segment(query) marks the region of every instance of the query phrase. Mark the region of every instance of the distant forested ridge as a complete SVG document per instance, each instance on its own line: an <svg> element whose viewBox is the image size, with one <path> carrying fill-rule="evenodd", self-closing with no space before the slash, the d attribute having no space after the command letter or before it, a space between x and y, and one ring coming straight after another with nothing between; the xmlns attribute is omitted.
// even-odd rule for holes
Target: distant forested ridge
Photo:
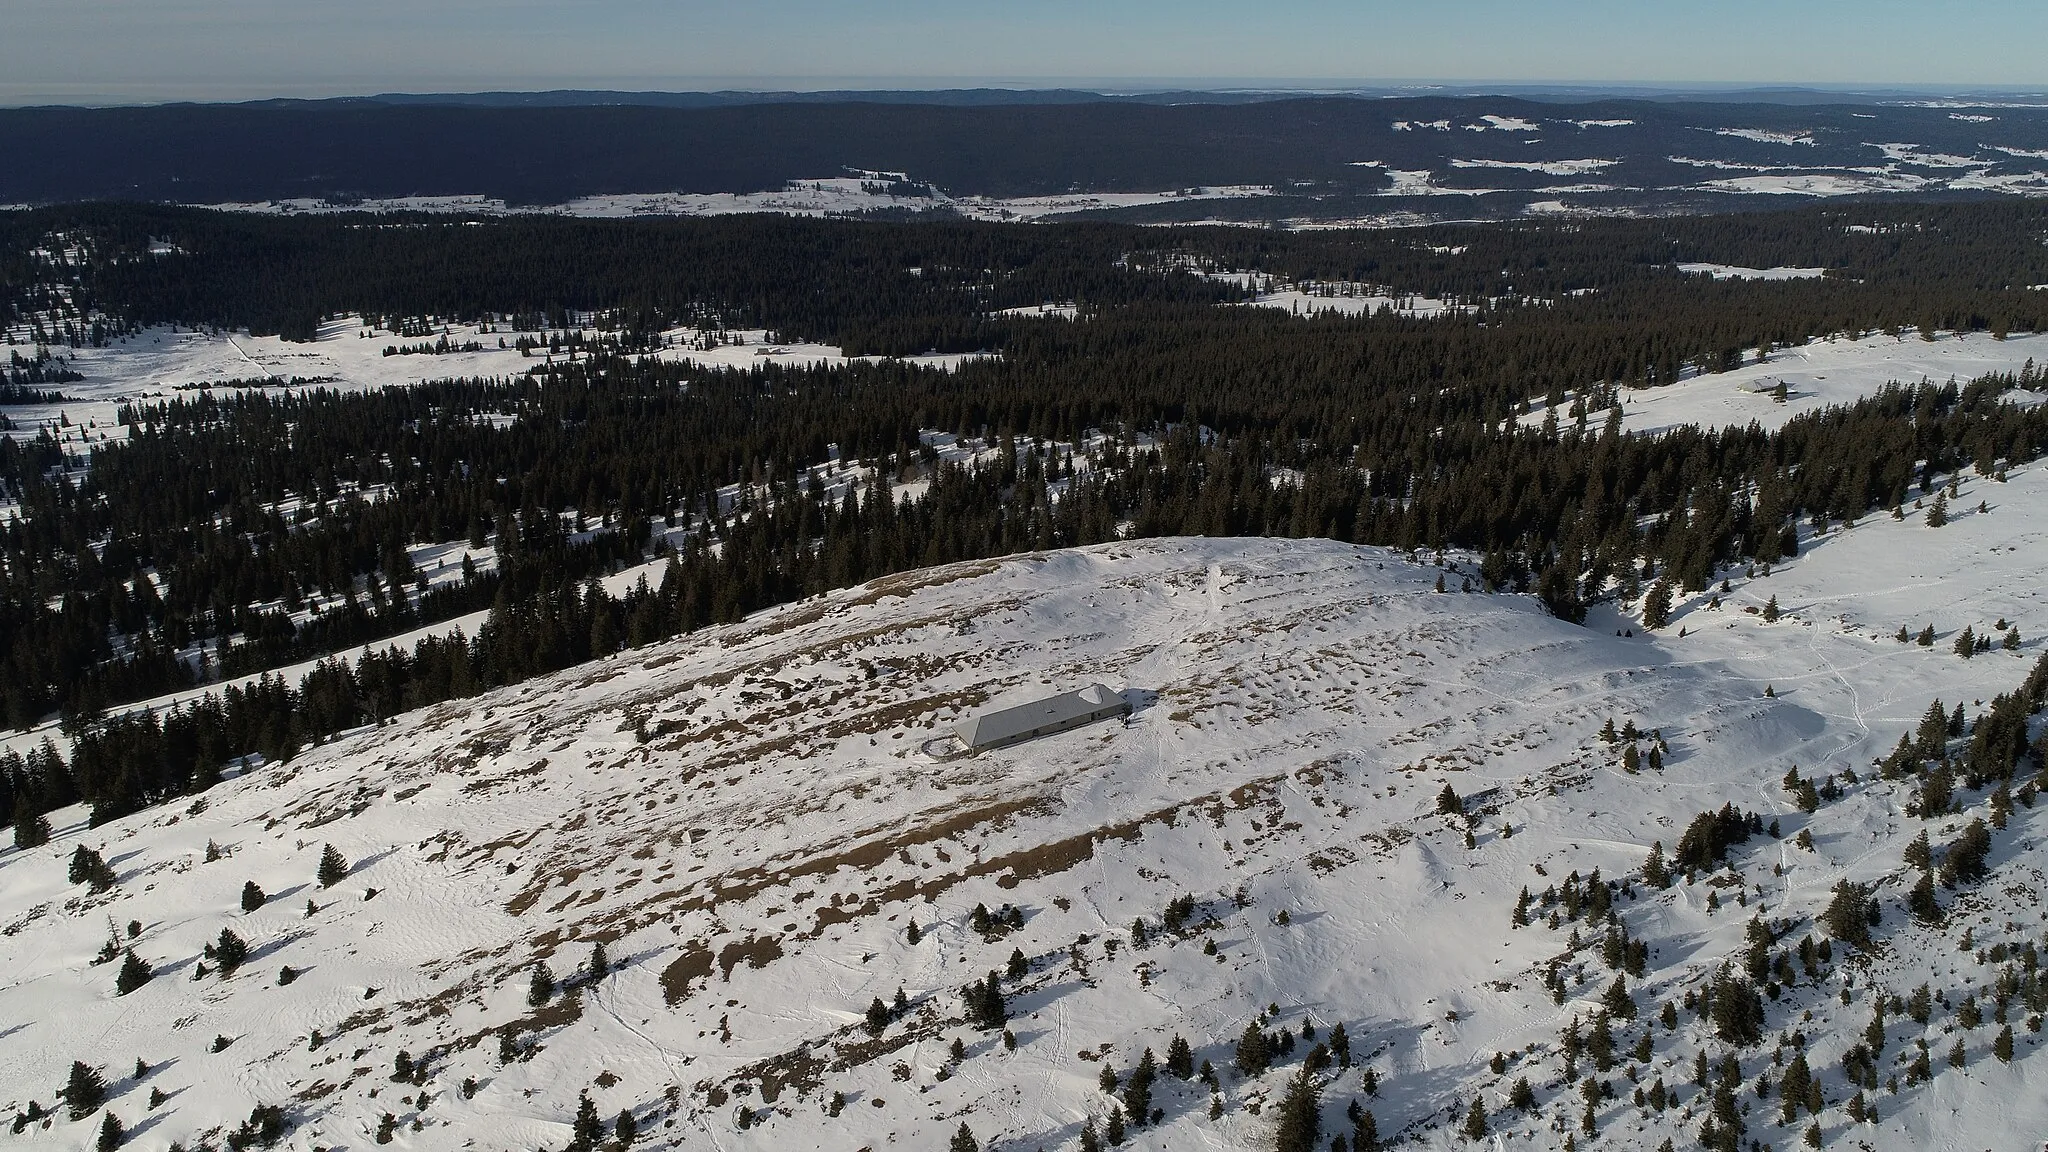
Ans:
<svg viewBox="0 0 2048 1152"><path fill-rule="evenodd" d="M1238 103L1196 96L1176 104L1078 99L1034 104L898 103L851 99L703 107L479 104L353 100L141 107L0 109L0 153L17 159L0 171L0 203L45 204L105 198L190 203L482 195L516 204L552 204L599 194L754 192L857 171L905 173L955 196L1019 197L1085 191L1164 191L1199 186L1260 186L1301 201L1286 211L1318 216L1318 198L1359 212L1360 199L1390 191L1393 171L1428 171L1441 191L1461 193L1459 211L1485 207L1488 191L1512 214L1538 199L1582 196L1585 168L1543 170L1541 163L1601 160L1595 183L1611 192L1598 202L1707 210L1769 201L1727 186L1688 198L1660 196L1741 172L1897 168L1892 186L1942 190L1957 173L1949 157L1980 158L1985 176L2013 176L2048 169L2048 110L2006 106L1993 121L1961 122L1944 109L1881 104L1802 104L1602 100L1568 103L1502 97L1306 98ZM1387 209L1428 210L1427 196L1382 204Z"/></svg>
<svg viewBox="0 0 2048 1152"><path fill-rule="evenodd" d="M103 819L209 782L224 758L258 751L274 759L349 727L907 568L1142 534L1322 536L1407 549L1469 549L1485 590L1532 592L1561 618L1656 579L1700 590L1727 564L1772 563L1799 546L1799 524L1829 525L1909 502L1961 467L1992 472L2048 453L2048 409L2000 402L2008 388L2041 388L2039 374L1899 388L1785 427L1620 435L1614 396L1733 366L1759 349L1841 332L2048 329L2043 256L2048 204L1821 209L1777 215L1332 234L737 219L654 223L257 218L137 206L87 206L0 217L0 296L12 324L83 342L151 323L262 327L304 336L323 315L506 317L596 325L590 354L516 376L350 394L309 386L128 405L129 438L96 449L87 472L67 475L50 436L0 440L0 486L22 509L0 526L0 704L17 727L61 709L79 742L61 781L47 757L12 768L10 802L36 809L82 795ZM889 359L831 367L702 368L639 355L648 334L677 323L761 325L880 352L948 345L1001 350L947 372ZM1442 318L1313 315L1227 305L1243 292L1198 270L1369 281L1467 303ZM353 651L424 624L487 608L483 628L148 716L119 716L119 705L200 682ZM433 539L494 548L496 567L425 592L404 545ZM1828 266L1825 279L1718 283L1671 270L1676 260ZM990 437L997 459L974 469L943 464L920 440L929 429ZM999 318L993 310L1046 299L1080 300L1082 321ZM653 558L663 575L620 597L592 578ZM834 454L864 478L833 493L811 471ZM1518 425L1532 398L1579 399L1542 427ZM656 553L654 525L691 529L674 550ZM342 607L294 624L293 607L314 597ZM1094 451L1045 451L1096 432Z"/></svg>
<svg viewBox="0 0 2048 1152"><path fill-rule="evenodd" d="M1207 270L1249 271L1288 280L1351 281L1484 306L1495 318L1540 308L1532 323L1562 331L1583 325L1647 325L1631 343L1650 368L1699 354L1670 345L1680 330L1731 349L1825 332L1906 324L1948 329L2038 330L2048 310L2048 252L2048 202L2012 201L1964 206L1854 205L1765 214L1298 233L1219 227L1156 228L1083 223L1051 229L982 223L889 224L755 215L694 220L467 219L399 214L281 219L180 208L103 204L0 214L0 320L18 326L53 306L61 282L87 339L91 313L128 328L151 323L237 327L307 341L324 315L511 317L532 328L559 327L569 311L608 311L625 330L705 319L840 344L852 355L997 348L1011 328L990 312L1056 300L1104 309L1139 303L1204 304L1244 298L1241 289L1195 274ZM1676 271L1680 262L1828 268L1827 279L1774 283L1709 282ZM1636 367L1561 363L1573 375L1627 380ZM50 253L52 235L82 254L60 266ZM1548 356L1498 361L1516 373L1551 362Z"/></svg>

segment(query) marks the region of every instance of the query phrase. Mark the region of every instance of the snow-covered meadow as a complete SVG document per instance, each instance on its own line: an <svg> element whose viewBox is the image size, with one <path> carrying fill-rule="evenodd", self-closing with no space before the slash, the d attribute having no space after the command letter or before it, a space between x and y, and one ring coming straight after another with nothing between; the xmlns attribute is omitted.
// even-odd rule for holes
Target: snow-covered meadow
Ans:
<svg viewBox="0 0 2048 1152"><path fill-rule="evenodd" d="M1752 353L1742 366L1727 372L1691 375L1675 383L1647 389L1620 389L1624 431L1653 434L1682 426L1739 427L1753 422L1767 430L1779 429L1795 417L1871 395L1889 384L1967 382L1992 373L2019 374L2030 360L2039 369L2048 365L2048 334L2015 334L2001 341L1986 333L1939 333L1929 341L1910 331L1900 336L1876 334L1855 338L1841 336L1773 350L1760 363ZM1523 424L1540 424L1547 412L1542 397L1531 397L1531 412L1520 417ZM2016 403L2039 403L2039 393L2016 392L2009 398ZM1589 414L1596 430L1605 418L1604 410ZM1560 424L1570 424L1570 417L1559 411ZM1776 396L1779 384L1784 384L1785 399Z"/></svg>
<svg viewBox="0 0 2048 1152"><path fill-rule="evenodd" d="M82 455L95 443L121 435L115 419L120 404L231 390L229 383L281 389L292 381L341 390L364 390L457 378L512 377L580 353L537 348L523 354L516 344L520 337L572 336L591 341L603 334L589 325L523 334L504 325L436 321L430 336L402 336L351 315L323 321L313 342L295 342L241 331L225 333L156 326L98 347L51 348L83 380L51 386L68 398L61 404L10 405L6 410L18 437L60 417L70 425L59 433L66 446ZM845 356L838 347L808 342L772 342L764 329L720 329L714 332L680 326L662 334L664 346L643 355L710 366L748 368L764 364L834 365L867 358ZM908 362L949 368L974 357L964 354L930 354L902 358ZM432 344L445 338L453 351L386 355L385 349Z"/></svg>
<svg viewBox="0 0 2048 1152"><path fill-rule="evenodd" d="M1548 618L1530 597L1468 591L1469 568L1325 541L1155 540L1015 557L895 576L353 734L190 799L92 830L66 812L49 847L0 853L0 940L10 962L1 995L0 1106L45 1106L74 1058L106 1068L114 1110L144 1147L197 1143L264 1102L286 1106L296 1148L369 1148L386 1112L401 1148L561 1146L584 1091L605 1119L630 1109L651 1148L935 1147L963 1123L996 1149L1066 1148L1111 1106L1097 1079L1182 1035L1218 1072L1217 1117L1205 1088L1162 1075L1159 1126L1134 1132L1133 1148L1246 1148L1267 1140L1287 1067L1257 1078L1231 1071L1231 1042L1271 1004L1266 1027L1345 1026L1360 1065L1334 1075L1324 1096L1331 1131L1351 1099L1429 1148L1464 1145L1449 1129L1478 1094L1508 1147L1559 1148L1582 1109L1557 1047L1569 1018L1589 1019L1610 975L1569 929L1510 926L1516 895L1593 871L1625 877L1699 813L1731 802L1783 825L1733 852L1733 870L1617 902L1618 914L1653 951L1634 992L1646 1011L1704 985L1758 913L1803 925L1840 877L1881 881L1887 947L1769 1005L1774 1035L1801 1026L1827 1088L1826 1136L1881 1147L1991 1147L2048 1123L2036 1032L2002 1065L1971 1032L1969 1066L1881 1099L1877 1125L1846 1122L1836 1065L1869 1017L1868 987L1965 989L1988 971L1951 936L1971 925L1981 946L2042 938L2042 907L1998 894L2043 881L2042 813L2022 807L1996 839L1994 876L1942 930L1911 928L1898 907L1899 852L1923 825L1946 837L1959 821L1904 818L1904 790L1869 771L1937 697L1977 714L2032 666L2048 623L2036 577L2048 550L2048 470L2030 465L2001 483L1966 477L1949 526L1875 518L1806 542L1799 559L1682 600L1661 633L1608 606L1579 628ZM1099 680L1124 692L1134 716L974 757L940 757L949 723L991 699ZM1644 1149L1692 1138L1701 1117L1690 1064L1711 1029L1688 1012L1636 1069L1679 1092L1669 1112L1600 1106L1601 1144ZM1014 948L1024 971L1003 978L1014 1046L960 1022L962 985L1008 965ZM1598 731L1608 719L1658 733L1669 749L1660 771L1627 772ZM113 966L90 963L111 931L157 969L155 981L117 998ZM1808 817L1778 782L1793 764L1814 779L1855 770L1843 796ZM2026 637L2021 650L1958 659L1949 638L2004 618ZM82 842L100 850L120 880L104 895L65 882L65 858ZM224 926L250 942L253 958L229 979L194 973ZM57 1119L15 1137L29 1147L79 1147L98 1122ZM354 866L332 889L313 883L321 845L333 842ZM862 1012L902 988L908 1011L871 1036ZM973 930L974 905L1021 910L1022 927ZM1923 1030L1895 1019L1894 1052L1920 1034L1947 1051L1946 1017ZM1188 930L1164 932L1161 909L1181 894L1196 900ZM538 1008L527 997L540 960L566 989ZM1506 1110L1516 1077L1536 1086L1538 1115ZM1469 820L1434 814L1446 783L1470 801ZM1761 1107L1750 1130L1776 1144L1796 1140ZM580 973L599 940L614 966L602 979ZM392 1080L399 1051L423 1066L417 1085ZM1891 637L1925 623L1941 638L1927 649ZM236 905L248 880L269 896L252 914ZM1560 1003L1541 984L1554 965L1570 987Z"/></svg>

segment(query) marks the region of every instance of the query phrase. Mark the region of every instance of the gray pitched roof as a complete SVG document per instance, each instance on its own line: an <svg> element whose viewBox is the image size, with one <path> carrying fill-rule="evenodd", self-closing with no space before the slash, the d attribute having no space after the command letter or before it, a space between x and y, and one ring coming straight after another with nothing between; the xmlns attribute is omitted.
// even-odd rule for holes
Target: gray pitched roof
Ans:
<svg viewBox="0 0 2048 1152"><path fill-rule="evenodd" d="M1127 715L1130 707L1119 695L1099 682L1081 689L1004 708L987 710L960 722L955 728L956 734L969 749L998 747L1057 732L1114 716Z"/></svg>

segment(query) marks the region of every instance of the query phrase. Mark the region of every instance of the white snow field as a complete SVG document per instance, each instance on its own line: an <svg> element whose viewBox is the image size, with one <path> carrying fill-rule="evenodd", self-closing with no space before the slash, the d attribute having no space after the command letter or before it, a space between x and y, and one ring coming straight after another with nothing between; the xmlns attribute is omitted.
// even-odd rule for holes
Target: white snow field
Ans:
<svg viewBox="0 0 2048 1152"><path fill-rule="evenodd" d="M1714 279L1730 279L1775 281L1799 279L1816 279L1824 276L1826 269L1817 267L1795 267L1783 266L1761 269L1702 262L1685 262L1675 266L1682 272L1707 275Z"/></svg>
<svg viewBox="0 0 2048 1152"><path fill-rule="evenodd" d="M791 181L781 190L750 193L649 192L586 196L549 206L513 206L500 199L478 195L406 197L334 202L314 197L203 205L217 210L278 215L328 215L352 212L435 212L506 216L540 214L593 218L622 218L668 216L716 216L749 213L767 213L819 217L886 211L923 211L944 207L972 220L1029 221L1076 212L1145 206L1189 200L1233 199L1273 194L1270 186L1206 186L1142 192L1083 192L1027 197L952 196L923 185L924 196L893 191L889 182L906 179L902 173L869 173L862 175Z"/></svg>
<svg viewBox="0 0 2048 1152"><path fill-rule="evenodd" d="M547 333L517 333L500 323L489 328L454 322L436 325L430 337L404 337L351 316L323 321L312 343L295 343L273 336L151 328L101 347L51 348L86 379L51 387L68 398L62 405L10 405L6 414L18 426L13 435L34 435L39 425L65 417L71 427L56 430L66 444L83 456L92 443L124 434L115 421L120 404L138 400L161 400L231 381L307 381L310 386L362 390L466 377L513 377L550 362L545 348L524 356L514 345L521 335L546 337ZM663 334L673 345L645 355L706 365L746 368L764 364L840 364L874 357L846 357L838 347L812 343L772 343L766 330L725 330L718 335L729 343L709 343L697 329L677 328ZM384 349L434 343L444 337L456 348L480 343L481 350L385 356ZM953 368L973 354L933 354L902 357L906 363ZM550 330L579 333L588 340L601 334L593 328Z"/></svg>
<svg viewBox="0 0 2048 1152"><path fill-rule="evenodd" d="M964 1122L989 1149L1073 1148L1085 1119L1109 1113L1097 1076L1184 1036L1219 1072L1219 1116L1201 1085L1160 1075L1160 1124L1133 1132L1132 1149L1246 1149L1269 1144L1276 1101L1300 1054L1256 1079L1231 1070L1231 1042L1270 1004L1285 1027L1345 1025L1360 1066L1329 1075L1326 1138L1353 1099L1424 1148L1468 1147L1450 1127L1477 1093L1504 1148L1692 1146L1703 1115L1691 1063L1711 1030L1688 1010L1628 1072L1677 1090L1671 1110L1636 1110L1620 1064L1594 1140L1576 1134L1583 1103L1558 1051L1560 1030L1608 986L1596 932L1509 923L1516 896L1592 872L1628 876L1657 840L1670 852L1693 815L1732 802L1782 826L1733 850L1730 869L1616 898L1617 914L1653 951L1633 991L1644 1018L1712 978L1759 912L1788 925L1791 949L1842 876L1881 884L1880 946L1768 1002L1770 1036L1801 1030L1829 1104L1819 1119L1830 1147L2019 1148L2048 1127L2040 1034L2019 1026L2012 1063L1989 1054L1993 1028L1892 1018L1884 1068L1924 1037L1940 1057L1961 1038L1968 1065L1877 1097L1877 1123L1848 1121L1839 1061L1872 1015L1871 989L1983 990L1996 966L1955 943L1966 926L1979 950L2041 940L2043 878L2043 810L2019 806L1994 838L1992 878L1966 893L1944 891L1945 926L1919 929L1901 911L1903 847L1924 826L1943 844L1964 820L1904 817L1905 788L1869 771L1937 697L1976 716L2043 652L2048 470L2030 465L2001 483L1965 478L1948 527L1876 517L1815 540L1766 577L1733 572L1718 609L1691 595L1658 634L1606 607L1580 628L1546 616L1529 596L1461 592L1467 575L1377 549L1314 541L1169 539L1012 557L896 576L355 733L190 798L89 830L69 811L45 848L0 851L0 1109L50 1108L73 1059L100 1065L133 1148L214 1145L259 1102L286 1108L292 1148L368 1149L388 1112L399 1149L563 1147L582 1091L606 1120L631 1109L648 1147L731 1150L937 1148ZM951 722L997 695L1101 681L1125 693L1135 715L976 757L945 756ZM962 1023L961 987L1009 964L1014 948L1026 970L1003 980L1013 1044ZM1597 732L1608 719L1659 731L1671 750L1660 770L1629 774ZM10 1137L17 1147L88 1146L101 1120L57 1115ZM110 932L156 968L153 982L117 998L114 964L92 964ZM2005 618L2026 638L2020 651L1954 656L1951 636ZM102 852L119 882L103 895L66 882L66 860L80 843ZM248 941L252 957L229 978L195 972L224 927ZM1779 782L1792 765L1845 791L1808 817ZM1750 1134L1780 1148L1799 1139L1767 1100L1749 1117ZM862 1012L902 988L909 1011L872 1037ZM529 1007L530 970L543 960L571 991ZM326 842L354 865L331 889L313 881ZM1165 932L1161 909L1182 894L1196 901L1188 930ZM1773 1069L1769 1041L1741 1053L1745 1082ZM1469 819L1434 814L1446 783L1470 800ZM1535 1085L1536 1114L1506 1108L1516 1077ZM423 1063L420 1087L392 1080L399 1052ZM1932 648L1892 640L1899 625L1936 627ZM580 971L598 940L614 966L601 980ZM252 914L237 905L246 880L270 897ZM977 903L999 914L986 937L970 926ZM1772 624L1749 612L1774 596L1786 615ZM1554 964L1568 987L1560 1004L1542 984ZM1618 1024L1622 1051L1646 1030Z"/></svg>
<svg viewBox="0 0 2048 1152"><path fill-rule="evenodd" d="M1460 309L1459 305L1430 297L1398 293L1388 286L1355 282L1278 282L1270 275L1242 272L1205 272L1208 278L1252 289L1255 295L1243 305L1287 310L1297 315L1335 314L1340 315L1370 315L1386 310L1414 318L1429 318Z"/></svg>
<svg viewBox="0 0 2048 1152"><path fill-rule="evenodd" d="M1794 417L1871 395L1890 383L1965 383L1990 373L2019 373L2028 361L2048 367L2048 334L2013 335L2001 341L1986 333L1940 334L1930 342L1909 331L1901 338L1882 334L1853 339L1838 337L1772 351L1763 363L1755 362L1753 349L1746 364L1733 371L1690 376L1670 385L1621 391L1626 432L1656 433L1683 426L1738 427L1753 422L1770 431L1781 428ZM1541 423L1545 410L1542 397L1531 398L1532 412L1519 417L1523 424ZM2015 392L2010 399L2023 403L2040 402L2039 394ZM1589 421L1597 431L1606 412L1592 412ZM1777 384L1784 383L1787 397L1781 402L1774 397ZM1560 423L1571 423L1561 410Z"/></svg>

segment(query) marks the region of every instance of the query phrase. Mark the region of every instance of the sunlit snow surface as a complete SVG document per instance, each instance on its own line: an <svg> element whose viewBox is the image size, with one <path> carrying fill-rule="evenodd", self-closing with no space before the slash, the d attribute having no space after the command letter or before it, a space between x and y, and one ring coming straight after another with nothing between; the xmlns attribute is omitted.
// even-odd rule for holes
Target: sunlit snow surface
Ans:
<svg viewBox="0 0 2048 1152"><path fill-rule="evenodd" d="M514 346L521 335L545 339L548 333L519 333L500 323L487 331L474 324L436 324L430 336L406 338L381 329L366 329L356 317L322 322L315 341L299 343L245 333L219 334L155 327L100 348L54 348L84 380L53 386L69 399L60 405L10 405L6 413L15 424L32 435L38 423L64 415L76 428L64 434L74 446L124 434L113 425L120 403L197 396L201 386L235 382L308 380L309 385L350 391L458 378L514 377L565 359L540 348L525 356ZM763 329L725 331L722 336L733 341L699 349L690 343L703 333L679 328L665 334L674 344L648 355L706 365L744 368L765 364L833 365L866 358L844 356L838 348L816 343L772 343ZM385 356L384 348L434 343L444 336L452 345L482 344L482 351ZM906 356L908 362L948 368L973 357L962 353ZM593 329L577 328L589 340L602 335Z"/></svg>
<svg viewBox="0 0 2048 1152"><path fill-rule="evenodd" d="M1621 390L1625 431L1654 433L1689 424L1705 427L1741 426L1754 422L1768 430L1783 427L1792 417L1873 394L1887 384L1947 383L1952 377L1959 385L1990 373L2018 373L2029 360L2048 367L2048 334L2017 335L2001 341L1983 333L1941 335L1930 342L1909 331L1900 338L1888 335L1816 341L1771 352L1765 363L1749 362L1731 372L1696 375L1667 386ZM1533 399L1533 412L1520 418L1523 424L1540 423L1545 415L1541 396ZM2013 402L2032 403L2039 394L2015 393ZM1778 383L1785 384L1786 400L1780 403L1773 394ZM1605 418L1604 410L1588 416L1596 430ZM1570 425L1570 418L1560 410L1559 422Z"/></svg>
<svg viewBox="0 0 2048 1152"><path fill-rule="evenodd" d="M1269 186L1206 186L1142 192L1083 192L1025 197L949 196L927 187L922 195L892 190L885 180L898 174L873 174L869 177L842 177L792 181L778 191L743 193L652 192L585 196L557 205L533 207L509 205L501 199L482 196L426 196L339 202L307 198L207 205L220 210L292 215L323 215L350 212L437 212L496 216L546 214L591 218L729 215L751 213L822 216L894 211L920 212L942 207L968 218L995 221L1025 221L1072 212L1135 207L1190 200L1231 199L1272 194Z"/></svg>
<svg viewBox="0 0 2048 1152"><path fill-rule="evenodd" d="M1618 907L1657 951L1637 996L1648 1005L1694 988L1738 947L1750 914L1811 916L1839 876L1881 879L1916 830L1892 785L1858 784L1808 821L1777 783L1787 768L1865 773L1936 697L1979 702L2014 686L2041 651L2048 473L2029 466L2003 484L1966 478L1949 527L1874 518L1814 541L1767 578L1736 573L1719 609L1689 595L1659 635L1604 607L1581 629L1546 617L1529 597L1460 592L1467 573L1328 541L1156 540L974 563L889 578L347 736L189 799L88 831L67 811L50 847L0 853L2 1102L51 1101L73 1058L106 1067L114 1111L153 1148L240 1120L254 1102L284 1103L299 1126L292 1146L365 1148L385 1111L409 1148L561 1146L583 1089L606 1117L634 1108L651 1147L753 1149L933 1148L963 1122L1001 1149L1071 1146L1086 1115L1104 1116L1095 1052L1122 1070L1179 1032L1222 1071L1225 1115L1210 1121L1205 1092L1164 1076L1155 1094L1166 1120L1134 1146L1238 1150L1267 1142L1284 1069L1249 1083L1228 1070L1230 1040L1269 1002L1289 1026L1343 1022L1380 1077L1380 1132L1420 1131L1427 1147L1463 1147L1441 1125L1477 1090L1496 1103L1521 1074L1575 1126L1577 1090L1557 1083L1556 1034L1608 979L1596 958L1561 1008L1538 983L1569 932L1508 926L1515 895L1578 870L1624 875L1698 812L1732 802L1782 821L1785 837L1737 850L1751 905L1708 912L1706 884L1650 893ZM1883 1122L1858 1134L1879 1147L1998 1147L2047 1123L2036 1034L2009 1067L1977 1051L1969 1069L1883 1099ZM1128 694L1134 716L971 759L935 758L952 720L998 694L1100 680ZM959 990L1016 948L1031 972L1008 986L1016 1050L958 1024ZM1952 944L1900 925L1890 893L1892 947L1860 978L1907 989L1958 964ZM1833 1069L1870 1012L1805 989L1772 1006L1774 1025L1805 1004L1815 1069ZM568 1007L535 1014L524 999L535 959L569 977L601 938L619 969ZM2041 882L2041 810L2016 809L1984 891ZM1608 717L1663 731L1672 753L1662 774L1625 775L1595 733ZM91 955L130 919L158 979L124 999ZM1214 922L1184 940L1104 949L1183 892ZM1650 1126L1609 1105L1603 1143L1646 1149L1698 1126L1674 1111ZM1957 659L1947 637L2002 616L2029 638L2022 652ZM192 978L200 949L226 926L252 942L253 960L230 980ZM121 879L100 898L65 883L65 857L82 841L99 847ZM1688 1012L1647 1072L1686 1084L1701 1028ZM1484 801L1473 849L1432 809L1445 782ZM903 987L914 1012L874 1042L857 1026L866 1004ZM975 903L1022 908L1024 928L986 943L966 926ZM90 1143L98 1118L26 1132L25 1146L71 1149ZM425 1113L390 1073L398 1050L430 1059ZM1562 1134L1499 1111L1509 1147L1557 1148ZM332 890L311 885L324 841L357 864ZM533 1058L500 1067L493 1030L519 1022ZM2040 904L2004 902L1996 915L2038 938ZM1331 1081L1332 1122L1359 1087L1356 1069ZM1942 636L1929 650L1890 639L1925 622ZM1491 1053L1534 1048L1501 1078L1485 1070ZM273 897L253 915L236 909L246 879ZM1773 595L1788 615L1772 625L1747 612ZM738 1132L737 1103L762 1121Z"/></svg>

